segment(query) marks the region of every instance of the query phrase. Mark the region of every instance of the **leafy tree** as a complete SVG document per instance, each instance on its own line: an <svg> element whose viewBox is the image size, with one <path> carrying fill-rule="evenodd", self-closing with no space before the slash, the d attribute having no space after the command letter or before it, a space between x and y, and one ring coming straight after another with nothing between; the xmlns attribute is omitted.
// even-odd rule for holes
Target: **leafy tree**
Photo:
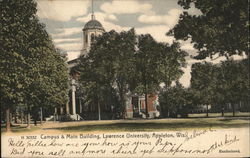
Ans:
<svg viewBox="0 0 250 158"><path fill-rule="evenodd" d="M99 110L98 111L100 114L100 106L105 107L104 106L107 102L104 101L107 95L106 94L112 95L111 94L112 85L114 81L114 64L113 66L114 57L112 53L112 49L114 48L113 43L109 41L114 40L117 34L116 32L112 31L109 33L104 33L104 35L98 38L96 38L96 41L93 41L92 46L90 51L87 55L83 56L80 57L79 65L76 69L80 72L80 77L79 81L86 95L85 99L85 103L87 103L90 107L92 106ZM106 90L111 90L107 94ZM95 46L98 44L100 47ZM109 99L112 96L108 96ZM110 46L110 51L108 51Z"/></svg>
<svg viewBox="0 0 250 158"><path fill-rule="evenodd" d="M246 0L228 0L224 1L208 0L179 0L178 3L180 5L186 10L180 16L178 24L172 29L167 33L174 35L175 38L185 40L190 39L196 49L198 49L198 56L195 57L198 59L203 59L206 57L211 56L217 53L221 56L230 56L236 54L240 55L244 52L248 55L248 48L249 44L248 35L249 26L248 1ZM199 9L201 13L200 15L192 15L188 13L188 9L190 9L192 4L194 4L195 8Z"/></svg>
<svg viewBox="0 0 250 158"><path fill-rule="evenodd" d="M159 79L164 83L166 87L169 87L171 85L172 81L175 81L179 79L183 73L183 72L181 69L181 68L186 66L186 62L185 58L187 55L188 54L184 51L180 49L180 46L178 42L173 42L173 44L169 45L166 43L159 43L160 50L156 54L158 58L157 65L158 66L157 70L159 75Z"/></svg>
<svg viewBox="0 0 250 158"><path fill-rule="evenodd" d="M37 111L41 105L45 108L61 106L65 103L67 99L68 79L68 75L67 68L65 64L65 59L60 55L60 51L55 48L51 39L45 29L45 26L39 23L38 19L34 18L33 19L30 24L31 30L29 31L31 35L28 37L29 43L27 53L23 55L27 62L28 66L25 72L30 80L29 84L25 85L26 89L25 90L26 94L25 95L25 102L29 111L32 107ZM34 118L37 118L36 113L33 113Z"/></svg>
<svg viewBox="0 0 250 158"><path fill-rule="evenodd" d="M30 19L34 17L35 11L36 11L35 4L28 1L1 1L1 13L2 17L1 28L1 40L0 38L1 46L0 61L1 67L0 65L1 81L1 105L6 111L6 116L8 117L9 110L20 104L24 99L25 93L24 89L26 89L24 85L30 82L25 73L23 68L29 66L22 54L25 52L26 45L28 41L27 40L26 35L30 35L27 29L30 23L29 24ZM6 126L9 131L9 119L7 118ZM22 23L22 21L26 21L26 23Z"/></svg>
<svg viewBox="0 0 250 158"><path fill-rule="evenodd" d="M199 100L198 104L202 104L220 105L222 116L224 116L224 105L228 103L232 105L233 112L233 116L235 116L235 104L241 102L246 102L248 97L249 84L248 81L248 64L246 58L245 60L239 61L228 60L223 62L219 64L214 64L205 62L203 63L197 63L192 66L192 70L191 87L194 93L196 98ZM208 112L207 115L208 117Z"/></svg>
<svg viewBox="0 0 250 158"><path fill-rule="evenodd" d="M194 106L193 92L189 89L184 88L181 84L177 81L175 86L169 87L165 87L165 88L161 90L159 97L159 98L161 109L164 109L164 112L162 113L163 117L177 117L177 114L180 114L182 118L183 117L188 117L188 113L191 111Z"/></svg>
<svg viewBox="0 0 250 158"><path fill-rule="evenodd" d="M115 70L115 85L117 85L117 90L119 95L119 99L121 103L121 110L123 113L125 109L126 95L129 91L133 90L133 85L134 77L136 73L135 64L136 60L134 57L135 49L136 37L134 29L132 29L127 32L121 32L117 38L116 41L116 51L117 53L115 54L116 58L114 70Z"/></svg>
<svg viewBox="0 0 250 158"><path fill-rule="evenodd" d="M97 38L92 44L90 52L86 55L80 57L79 65L76 69L80 72L81 76L80 78L80 82L85 88L85 94L89 95L89 97L86 97L86 101L91 102L95 100L100 100L92 104L98 104L103 103L102 107L110 106L114 107L117 113L123 113L125 108L125 100L126 94L129 89L129 84L131 81L131 76L133 72L133 60L134 50L135 34L133 28L127 32L118 33L114 31L106 32L101 36ZM94 96L91 91L91 90L94 91ZM118 102L116 100L121 104L114 104ZM91 84L91 88L89 87Z"/></svg>
<svg viewBox="0 0 250 158"><path fill-rule="evenodd" d="M248 54L248 48L249 44L248 37L249 22L248 5L248 1L242 0L237 1L233 0L222 1L192 0L179 0L178 3L185 11L180 16L178 24L166 34L173 35L178 40L186 40L190 39L194 46L198 51L198 55L194 57L197 59L203 59L207 57L212 57L216 54L227 57L237 54L237 55ZM201 65L197 64L193 67L198 74L192 71L192 75L191 85L195 91L196 97L200 98L202 103L210 103L222 105L222 116L223 114L224 104L233 102L240 93L238 90L241 90L238 86L243 84L235 84L244 82L237 79L238 77L233 75L237 74L236 67L240 68L239 64L234 64L230 61L229 63L225 62L220 65L213 66L208 64ZM192 5L201 12L194 15L188 12ZM208 97L204 94L209 92ZM205 75L207 71L209 75ZM231 67L231 71L229 67Z"/></svg>
<svg viewBox="0 0 250 158"><path fill-rule="evenodd" d="M163 82L169 85L174 80L178 79L183 72L179 69L184 65L186 53L180 50L179 44L176 42L170 46L168 44L156 42L150 35L142 35L136 36L133 28L126 32L117 33L113 31L108 32L97 38L93 43L90 52L86 55L80 57L79 65L76 69L80 72L81 76L79 80L86 94L85 103L96 105L102 104L100 107L115 106L116 113L120 113L120 117L123 117L125 106L125 102L128 92L144 94L146 99L146 105L147 103L147 98L148 94L157 92L155 91L159 89L159 84ZM115 105L111 105L115 102ZM146 109L146 115L147 113L147 107Z"/></svg>
<svg viewBox="0 0 250 158"><path fill-rule="evenodd" d="M29 112L31 107L37 107L46 105L50 106L61 105L65 102L67 91L67 81L68 83L67 69L64 60L54 46L51 39L47 33L43 24L41 24L36 16L36 3L32 0L26 0L22 1L0 1L2 9L1 14L3 20L0 43L1 41L0 66L0 73L1 81L0 79L1 106L8 112L9 109L14 109L18 106L27 106ZM7 117L7 130L9 130L9 121Z"/></svg>
<svg viewBox="0 0 250 158"><path fill-rule="evenodd" d="M173 44L169 46L169 45L164 43L160 43L161 46L163 46L161 52L160 50L158 62L157 64L158 66L157 72L158 71L160 81L165 85L163 89L163 91L168 89L173 81L175 81L179 79L183 73L183 72L180 67L184 67L186 65L185 61L185 57L187 54L186 52L180 49L179 43L175 42ZM170 109L165 106L162 106L161 109L162 116L168 116L169 110ZM165 97L164 99L167 103L168 95L164 95Z"/></svg>
<svg viewBox="0 0 250 158"><path fill-rule="evenodd" d="M241 61L236 61L230 60L222 62L222 63L220 66L222 70L223 74L223 81L221 84L223 85L224 89L224 93L225 102L230 104L232 107L233 112L233 116L235 116L235 104L236 104L242 101L247 101L249 88L248 71L248 62L246 59Z"/></svg>
<svg viewBox="0 0 250 158"><path fill-rule="evenodd" d="M188 54L180 49L179 43L175 42L171 45L164 43L159 43L154 40L150 35L146 34L147 35L140 35L138 38L138 50L135 55L136 59L136 73L137 87L135 90L140 94L144 93L145 97L146 117L148 113L147 106L147 98L148 94L153 93L159 90L159 85L163 82L167 88L173 81L178 80L183 73L180 68L185 65L185 56Z"/></svg>
<svg viewBox="0 0 250 158"><path fill-rule="evenodd" d="M207 118L208 116L208 105L212 104L216 101L220 101L218 97L216 98L215 96L219 96L222 94L218 94L219 90L218 90L216 95L215 87L217 83L216 82L218 76L217 76L216 72L218 69L211 63L203 62L205 63L197 63L192 65L192 69L191 76L192 76L191 81L191 87L193 90L197 99L198 100L199 100L198 104L207 106Z"/></svg>
<svg viewBox="0 0 250 158"><path fill-rule="evenodd" d="M197 63L193 65L192 64L192 68L191 77L192 75L191 82L191 87L195 93L196 98L199 100L198 104L207 106L207 118L208 116L208 105L217 106L219 106L216 108L221 108L222 116L224 116L224 106L227 102L227 99L225 93L226 93L225 84L227 81L225 78L225 74L223 70L219 64L215 65L211 63L204 62L202 63Z"/></svg>
<svg viewBox="0 0 250 158"><path fill-rule="evenodd" d="M157 43L153 38L151 35L147 34L146 35L142 35L138 36L138 49L135 55L136 63L136 70L137 74L136 76L137 86L134 92L138 92L140 94L144 94L145 96L145 113L147 118L148 116L148 103L147 105L148 94L155 92L159 87L160 82L159 77L156 70L157 70L157 64L159 57L158 59L157 53L161 51L158 50L160 49Z"/></svg>

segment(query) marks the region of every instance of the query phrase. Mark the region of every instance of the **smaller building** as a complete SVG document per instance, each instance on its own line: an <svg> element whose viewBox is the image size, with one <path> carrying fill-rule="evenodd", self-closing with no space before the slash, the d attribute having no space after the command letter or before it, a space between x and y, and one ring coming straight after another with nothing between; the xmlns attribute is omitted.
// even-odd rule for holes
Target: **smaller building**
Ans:
<svg viewBox="0 0 250 158"><path fill-rule="evenodd" d="M132 95L132 96L127 98L126 105L126 118L146 118L146 111L145 96L136 95ZM147 99L148 105L147 104L148 110L148 117L151 118L157 118L160 116L159 107L158 97L157 95L149 94Z"/></svg>

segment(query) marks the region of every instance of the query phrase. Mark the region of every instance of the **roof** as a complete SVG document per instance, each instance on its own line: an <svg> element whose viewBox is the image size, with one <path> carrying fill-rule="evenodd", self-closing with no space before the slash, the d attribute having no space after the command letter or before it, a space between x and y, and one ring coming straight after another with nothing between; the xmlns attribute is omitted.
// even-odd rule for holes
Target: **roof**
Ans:
<svg viewBox="0 0 250 158"><path fill-rule="evenodd" d="M93 19L89 21L88 21L85 25L83 30L90 29L99 29L104 30L104 29L101 23L98 21L94 19Z"/></svg>

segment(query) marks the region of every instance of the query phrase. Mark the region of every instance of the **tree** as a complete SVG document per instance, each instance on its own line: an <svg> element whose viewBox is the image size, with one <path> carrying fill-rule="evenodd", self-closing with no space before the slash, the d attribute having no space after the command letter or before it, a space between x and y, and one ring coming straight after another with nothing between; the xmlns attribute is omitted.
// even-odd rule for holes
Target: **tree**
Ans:
<svg viewBox="0 0 250 158"><path fill-rule="evenodd" d="M66 65L64 60L54 46L52 41L45 29L45 25L41 24L36 16L36 3L32 0L26 0L22 1L0 1L2 9L1 12L3 20L0 43L1 41L0 66L0 79L1 107L5 108L8 113L8 109L14 109L18 106L27 106L29 112L31 106L38 106L63 104L65 102L67 91L67 84L68 78ZM7 127L9 127L9 121L7 117Z"/></svg>
<svg viewBox="0 0 250 158"><path fill-rule="evenodd" d="M163 110L164 108L167 113L167 114L162 113L164 118L166 116L169 117L177 117L178 113L179 115L180 113L181 117L188 117L188 113L191 111L194 106L194 98L193 93L190 88L185 88L177 81L175 86L169 87L165 87L165 88L161 90L159 97L160 105Z"/></svg>
<svg viewBox="0 0 250 158"><path fill-rule="evenodd" d="M111 101L116 102L115 107L117 113L122 117L124 117L125 107L125 102L129 92L140 94L144 94L146 99L146 116L147 114L147 100L148 94L156 92L159 88L160 83L164 82L168 85L174 80L178 79L183 72L179 69L184 65L186 53L180 50L179 44L175 41L170 47L168 44L156 42L149 34L136 36L134 29L130 30L119 33L112 31L105 33L94 41L88 54L80 57L79 65L76 69L80 72L81 76L79 80L84 89L85 86L85 94L90 95L84 99L94 100L92 102L101 99L102 107L113 104ZM88 86L92 85L92 89ZM95 105L100 103L96 102ZM95 91L93 95L91 94Z"/></svg>
<svg viewBox="0 0 250 158"><path fill-rule="evenodd" d="M192 65L191 80L191 88L193 91L197 100L199 100L198 104L207 106L207 118L208 116L208 105L210 105L216 102L221 102L222 104L223 100L221 94L218 93L221 92L221 89L217 89L217 91L215 90L217 85L218 69L211 63L205 62L203 63L196 63Z"/></svg>
<svg viewBox="0 0 250 158"><path fill-rule="evenodd" d="M180 44L177 42L172 42L174 43L170 45L166 43L159 43L159 47L161 47L161 49L156 54L158 58L157 66L158 66L157 70L159 75L160 80L165 84L165 87L169 87L171 85L172 81L175 81L179 79L183 73L183 72L181 69L181 68L186 66L186 62L185 57L187 56L187 52L184 51L180 49Z"/></svg>
<svg viewBox="0 0 250 158"><path fill-rule="evenodd" d="M131 80L134 69L133 66L134 65L133 60L135 40L135 34L133 29L125 32L118 33L114 31L106 32L102 36L98 37L93 42L89 53L86 55L80 57L79 65L76 69L80 72L81 76L79 80L80 83L89 97L85 98L91 102L94 100L99 100L95 103L99 107L112 107L116 109L116 113L122 113L119 115L123 115L125 107L125 102L126 94L129 90L129 83L131 83ZM95 91L93 96L91 91ZM119 104L114 104L117 103L117 99ZM91 85L92 88L88 87Z"/></svg>
<svg viewBox="0 0 250 158"><path fill-rule="evenodd" d="M0 61L1 67L0 65L1 81L1 107L4 107L6 110L6 114L7 118L6 122L7 132L10 128L9 123L9 117L8 119L10 109L11 109L20 104L23 100L25 94L24 89L24 84L29 82L24 73L23 68L27 67L27 63L22 55L24 51L25 45L27 40L25 36L30 33L25 29L29 25L26 23L21 23L21 21L29 21L30 17L31 19L36 10L35 7L35 3L31 3L27 1L22 1L17 2L11 1L0 1L2 9L1 10L2 17L1 41L0 39L1 45ZM17 9L17 13L13 11Z"/></svg>
<svg viewBox="0 0 250 158"><path fill-rule="evenodd" d="M121 103L121 110L124 114L126 98L126 94L130 91L132 91L134 87L133 86L134 77L136 73L136 71L135 64L136 60L134 57L135 51L136 37L134 29L129 30L129 31L120 33L116 40L117 41L116 48L116 52L119 52L115 54L116 58L114 70L115 70L115 85L117 85L117 90L119 95L119 99Z"/></svg>
<svg viewBox="0 0 250 158"><path fill-rule="evenodd" d="M160 51L159 50L160 48L156 41L155 41L151 35L147 34L146 35L142 35L138 36L138 49L135 55L136 63L136 73L137 71L136 78L137 86L135 91L136 91L140 94L144 94L145 98L145 111L146 119L148 116L148 104L147 100L148 98L148 94L155 92L159 87L160 82L159 77L156 70L157 70L157 65L158 59L159 59L157 55Z"/></svg>
<svg viewBox="0 0 250 158"><path fill-rule="evenodd" d="M185 66L185 56L188 54L180 49L179 43L175 42L171 45L164 43L158 43L148 34L145 35L140 35L138 38L138 50L135 55L136 61L136 72L137 88L136 90L139 94L144 93L145 97L146 117L148 115L147 104L147 98L148 94L152 93L156 93L159 89L159 84L164 83L166 87L170 86L171 82L179 79L183 73L181 67Z"/></svg>
<svg viewBox="0 0 250 158"><path fill-rule="evenodd" d="M248 1L244 0L228 0L224 1L204 0L179 0L178 4L182 6L185 10L180 16L178 24L172 29L167 33L175 36L175 38L184 40L191 39L191 42L194 43L194 48L198 49L198 55L195 57L198 59L203 59L209 56L211 56L217 53L221 56L230 56L236 54L240 55L244 52L248 55L248 48L249 44L248 35L249 26ZM200 15L190 15L187 10L191 8L191 4L194 4L195 8L199 9L201 13Z"/></svg>
<svg viewBox="0 0 250 158"><path fill-rule="evenodd" d="M224 108L225 110L224 104L228 104L232 105L233 115L235 117L235 104L241 102L246 102L248 97L249 84L248 81L248 64L246 58L245 60L237 61L230 60L224 61L218 64L206 63L208 62L201 63L197 63L192 66L192 70L191 87L194 92L195 96L199 101L198 104L206 104L206 105L210 104L214 106L221 105L216 108L221 108L222 116L224 116ZM207 114L208 117L208 111Z"/></svg>
<svg viewBox="0 0 250 158"><path fill-rule="evenodd" d="M245 101L247 101L249 88L248 71L248 62L246 59L241 61L236 61L230 60L222 62L220 66L223 72L223 78L221 79L224 79L222 83L221 84L223 85L224 89L225 102L230 104L232 108L233 116L235 116L235 104Z"/></svg>
<svg viewBox="0 0 250 158"><path fill-rule="evenodd" d="M30 36L28 37L29 43L27 53L23 55L26 60L28 64L27 70L25 68L25 73L31 82L25 85L26 89L25 90L26 93L24 98L28 109L28 115L32 107L36 111L43 105L45 110L45 108L62 106L67 101L68 85L68 75L67 68L65 63L66 61L60 54L60 50L56 49L51 39L45 29L44 25L40 23L38 19L33 18L30 25L31 30L29 30ZM39 118L35 115L38 113L33 113L34 118Z"/></svg>

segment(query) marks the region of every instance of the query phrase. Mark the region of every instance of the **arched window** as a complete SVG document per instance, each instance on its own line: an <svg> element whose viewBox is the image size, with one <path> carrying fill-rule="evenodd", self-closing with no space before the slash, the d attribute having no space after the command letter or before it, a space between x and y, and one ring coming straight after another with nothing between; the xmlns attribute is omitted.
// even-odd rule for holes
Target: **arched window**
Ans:
<svg viewBox="0 0 250 158"><path fill-rule="evenodd" d="M85 38L85 43L88 43L88 35L86 33Z"/></svg>
<svg viewBox="0 0 250 158"><path fill-rule="evenodd" d="M93 42L95 38L95 36L93 32L91 35L91 42Z"/></svg>

